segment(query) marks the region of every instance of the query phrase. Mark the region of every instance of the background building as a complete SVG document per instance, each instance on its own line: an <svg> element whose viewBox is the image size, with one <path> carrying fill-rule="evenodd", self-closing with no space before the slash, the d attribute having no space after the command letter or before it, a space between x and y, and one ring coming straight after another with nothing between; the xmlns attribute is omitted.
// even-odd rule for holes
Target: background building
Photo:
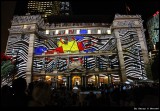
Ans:
<svg viewBox="0 0 160 111"><path fill-rule="evenodd" d="M148 44L149 55L152 71L152 75L154 80L157 80L159 77L159 70L158 65L159 67L158 63L159 65L159 11L156 11L153 15L147 22L147 29L149 30L147 30L149 34L149 39L147 40Z"/></svg>
<svg viewBox="0 0 160 111"><path fill-rule="evenodd" d="M29 1L28 4L27 10L28 8L28 13L33 14L41 14L43 18L46 18L51 15L56 16L61 16L65 15L66 16L71 15L71 7L70 2L66 1L67 2L63 1Z"/></svg>
<svg viewBox="0 0 160 111"><path fill-rule="evenodd" d="M155 51L158 47L155 46L158 44L159 40L159 11L158 11L154 14L153 15L147 22L147 28L149 33L149 37L151 38L153 48Z"/></svg>

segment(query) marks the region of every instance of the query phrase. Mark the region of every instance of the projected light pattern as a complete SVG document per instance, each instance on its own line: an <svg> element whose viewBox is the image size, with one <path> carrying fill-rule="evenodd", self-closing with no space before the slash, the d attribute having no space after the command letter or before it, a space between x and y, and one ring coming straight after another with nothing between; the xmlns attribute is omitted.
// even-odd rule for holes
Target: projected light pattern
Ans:
<svg viewBox="0 0 160 111"><path fill-rule="evenodd" d="M18 63L16 67L17 71L18 70L16 75L14 76L16 77L20 77L24 78L26 77L25 73L26 75L26 67L27 67L26 65L28 57L28 50L29 42L28 44L29 40L29 35L26 34L22 39L21 34L16 34L18 35L13 35L9 36L8 41L6 53L6 55L13 56L13 59L17 61ZM7 78L1 81L3 81L2 84L5 81L11 80L12 77L8 77L8 80ZM9 81L8 83L10 83Z"/></svg>
<svg viewBox="0 0 160 111"><path fill-rule="evenodd" d="M126 75L128 79L146 79L146 74L144 68L144 64L142 60L142 53L140 43L138 41L138 36L136 32L137 31L131 30L126 30L125 33L121 33L119 34L120 36L122 47L124 53L123 56L124 54L124 59L126 71Z"/></svg>
<svg viewBox="0 0 160 111"><path fill-rule="evenodd" d="M38 61L38 59L34 59L33 71L38 72L45 70L46 73L50 73L56 70L60 72L67 71L69 67L73 64L78 64L80 63L83 69L89 70L93 70L97 67L101 70L107 70L107 67L109 67L111 63L108 63L113 61L111 60L107 60L110 58L107 56L102 55L97 57L95 56L89 56L79 57L61 58L48 58L44 59L44 58ZM83 43L84 49L85 50L79 50L79 53L87 53L97 51L110 51L115 50L116 46L116 41L114 37L112 36L100 36L99 38L92 36L72 36L72 37L65 38L67 37L61 38L61 37L54 39L48 39L47 41L38 39L35 40L35 47L45 47L49 53L50 54L54 54L55 50L58 46L57 44L59 41L64 42L66 40L70 41L75 40L76 43ZM113 64L115 64L115 67L119 67L118 63L118 59L114 59L117 61L112 63ZM49 61L45 61L48 59L50 59Z"/></svg>

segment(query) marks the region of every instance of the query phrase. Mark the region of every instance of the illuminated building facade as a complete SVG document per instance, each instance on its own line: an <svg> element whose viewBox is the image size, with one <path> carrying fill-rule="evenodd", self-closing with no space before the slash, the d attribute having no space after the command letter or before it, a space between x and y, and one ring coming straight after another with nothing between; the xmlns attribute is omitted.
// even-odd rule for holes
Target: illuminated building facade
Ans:
<svg viewBox="0 0 160 111"><path fill-rule="evenodd" d="M151 52L150 50L149 54L152 60L155 56L157 52L158 53L159 48L158 50L159 38L159 11L157 11L154 15L153 13L153 17L149 19L147 23L147 27L149 35L150 40L150 44L148 45L150 45L149 49L151 46Z"/></svg>
<svg viewBox="0 0 160 111"><path fill-rule="evenodd" d="M15 78L20 77L26 78L28 84L29 82L37 80L43 80L51 83L53 87L59 87L63 85L70 89L73 85L78 85L86 87L87 85L92 84L98 87L103 84L107 84L113 82L132 82L138 79L147 79L145 68L145 64L148 63L148 55L143 28L141 17L140 15L115 15L113 22L113 24L101 23L66 23L48 24L44 22L43 18L39 15L26 15L24 16L14 16L12 21L12 25L8 32L10 32L6 49L6 55L11 55L18 58L16 59L21 62L17 65L18 69L18 72L15 76ZM5 84L5 79L3 79L2 83Z"/></svg>
<svg viewBox="0 0 160 111"><path fill-rule="evenodd" d="M156 45L157 42L159 42L159 11L157 11L153 16L147 23L147 26L149 33L150 38L152 39L153 45Z"/></svg>
<svg viewBox="0 0 160 111"><path fill-rule="evenodd" d="M159 61L159 11L156 11L153 15L147 22L147 27L149 35L149 39L147 41L148 45L149 57L150 63L152 67L151 66L152 70L152 77L154 80L158 79L159 73L159 65L158 67Z"/></svg>
<svg viewBox="0 0 160 111"><path fill-rule="evenodd" d="M71 7L69 2L53 1L29 1L28 4L28 13L35 14L41 14L43 18L47 18L45 17L52 15L58 16L56 15L70 15L71 13Z"/></svg>

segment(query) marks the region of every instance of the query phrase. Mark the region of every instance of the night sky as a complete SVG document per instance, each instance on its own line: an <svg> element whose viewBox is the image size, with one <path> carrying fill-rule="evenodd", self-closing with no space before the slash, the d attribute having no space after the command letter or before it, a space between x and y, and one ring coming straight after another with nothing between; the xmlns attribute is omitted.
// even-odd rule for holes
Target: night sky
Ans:
<svg viewBox="0 0 160 111"><path fill-rule="evenodd" d="M99 2L95 1L70 1L71 6L73 15L106 15L113 16L110 18L113 18L116 13L123 14L127 14L126 9L126 4L130 9L130 11L128 11L128 14L134 15L132 14L138 14L142 15L142 19L144 20L144 23L157 11L159 10L159 4L158 0L141 0L141 2L138 0L112 0L108 1L108 0L106 2L102 1ZM15 13L14 11L15 3L17 2L3 1L1 3L1 52L5 51L7 39L8 37L8 28L10 28L10 22L12 19L14 14L15 15L25 15L27 6L26 7L27 1L23 1L21 0L19 1L18 1L15 9Z"/></svg>
<svg viewBox="0 0 160 111"><path fill-rule="evenodd" d="M126 9L126 4L130 9L131 10L127 13L132 15L135 14L139 14L143 16L141 17L145 20L150 17L158 10L160 5L158 1L159 0L141 0L141 2L138 0L119 0L101 1L100 2L94 1L79 1L75 0L77 1L70 1L70 2L72 9L73 15L115 15L116 13L123 14L127 14ZM26 7L27 1L18 1L15 10L15 15L24 15L27 11L27 5Z"/></svg>

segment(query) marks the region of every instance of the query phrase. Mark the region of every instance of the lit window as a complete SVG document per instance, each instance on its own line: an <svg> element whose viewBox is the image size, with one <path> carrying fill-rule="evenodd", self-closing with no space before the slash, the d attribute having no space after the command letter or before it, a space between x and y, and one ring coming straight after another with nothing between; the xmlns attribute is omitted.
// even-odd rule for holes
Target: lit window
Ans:
<svg viewBox="0 0 160 111"><path fill-rule="evenodd" d="M154 50L156 50L156 45L154 45Z"/></svg>
<svg viewBox="0 0 160 111"><path fill-rule="evenodd" d="M76 34L80 34L80 30L78 30L77 29Z"/></svg>
<svg viewBox="0 0 160 111"><path fill-rule="evenodd" d="M65 34L68 34L70 32L67 30L65 30Z"/></svg>
<svg viewBox="0 0 160 111"><path fill-rule="evenodd" d="M46 30L46 34L49 34L49 30Z"/></svg>
<svg viewBox="0 0 160 111"><path fill-rule="evenodd" d="M57 30L56 29L55 34L58 34L59 30Z"/></svg>
<svg viewBox="0 0 160 111"><path fill-rule="evenodd" d="M111 34L111 30L109 28L107 31L107 34Z"/></svg>
<svg viewBox="0 0 160 111"><path fill-rule="evenodd" d="M27 25L24 25L24 29L28 28L27 27Z"/></svg>
<svg viewBox="0 0 160 111"><path fill-rule="evenodd" d="M88 34L91 34L91 30L88 30Z"/></svg>
<svg viewBox="0 0 160 111"><path fill-rule="evenodd" d="M97 34L101 34L101 30L98 30Z"/></svg>
<svg viewBox="0 0 160 111"><path fill-rule="evenodd" d="M66 2L66 5L69 6L69 2Z"/></svg>

